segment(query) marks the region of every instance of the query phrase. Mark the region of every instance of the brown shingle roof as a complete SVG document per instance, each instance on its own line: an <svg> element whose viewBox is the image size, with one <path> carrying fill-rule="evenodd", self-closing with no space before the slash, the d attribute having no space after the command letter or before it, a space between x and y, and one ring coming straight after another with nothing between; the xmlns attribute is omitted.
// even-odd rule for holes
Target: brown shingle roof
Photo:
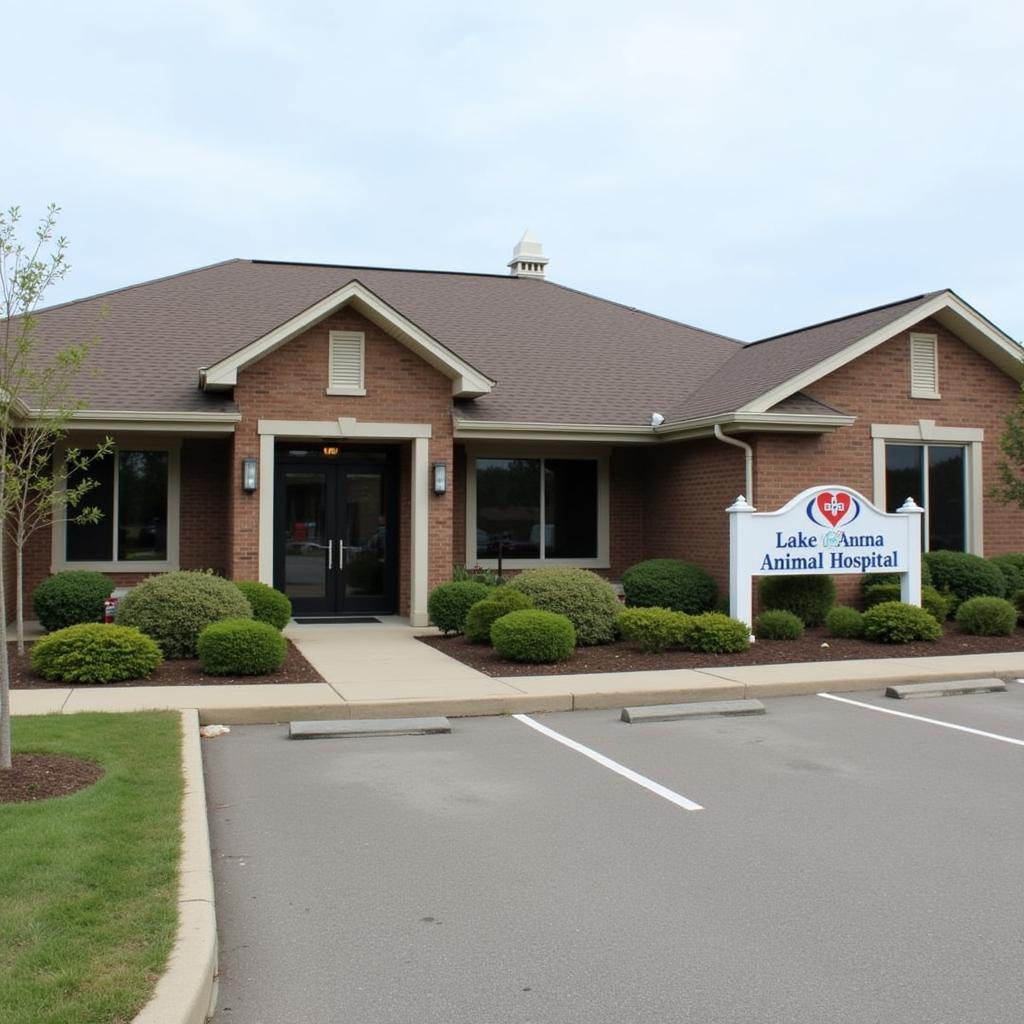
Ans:
<svg viewBox="0 0 1024 1024"><path fill-rule="evenodd" d="M99 374L82 382L82 397L90 409L194 412L231 410L230 396L198 390L198 371L238 351L354 279L358 280L439 342L498 382L492 393L460 406L460 416L497 421L646 424L652 411L666 411L731 358L740 345L733 340L610 302L546 281L500 276L233 260L40 311L39 338L49 351L94 334L102 339L91 361Z"/></svg>

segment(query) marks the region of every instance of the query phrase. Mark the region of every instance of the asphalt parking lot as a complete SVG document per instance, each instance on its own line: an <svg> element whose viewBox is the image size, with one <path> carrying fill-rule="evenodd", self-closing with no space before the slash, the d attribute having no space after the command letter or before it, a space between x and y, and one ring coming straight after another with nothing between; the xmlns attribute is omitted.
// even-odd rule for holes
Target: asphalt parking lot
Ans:
<svg viewBox="0 0 1024 1024"><path fill-rule="evenodd" d="M765 716L626 725L606 711L453 720L451 735L291 741L284 726L239 727L204 746L222 961L215 1023L599 1024L786 1022L919 1024L1018 1023L1024 996L1024 684L1010 683L1006 693L905 701L859 692L842 701L813 696L769 699Z"/></svg>

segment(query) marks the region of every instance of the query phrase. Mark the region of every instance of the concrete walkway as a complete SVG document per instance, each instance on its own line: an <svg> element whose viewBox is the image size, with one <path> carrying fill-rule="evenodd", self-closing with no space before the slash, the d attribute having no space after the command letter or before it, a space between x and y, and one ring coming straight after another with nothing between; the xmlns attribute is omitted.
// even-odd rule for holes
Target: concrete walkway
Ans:
<svg viewBox="0 0 1024 1024"><path fill-rule="evenodd" d="M301 684L152 687L74 687L11 692L14 715L157 709L197 709L202 723L246 724L305 719L373 718L439 714L460 716L591 709L669 703L871 689L892 684L986 677L1024 677L1024 653L986 654L951 657L893 658L838 662L596 674L489 677L414 639L433 629L412 629L401 619L393 618L372 624L289 626L285 633L326 680Z"/></svg>

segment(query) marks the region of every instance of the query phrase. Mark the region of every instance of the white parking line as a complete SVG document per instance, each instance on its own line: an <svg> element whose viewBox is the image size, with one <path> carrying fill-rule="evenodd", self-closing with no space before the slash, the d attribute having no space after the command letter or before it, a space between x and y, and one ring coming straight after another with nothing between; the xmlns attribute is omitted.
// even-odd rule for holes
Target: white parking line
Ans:
<svg viewBox="0 0 1024 1024"><path fill-rule="evenodd" d="M818 693L817 696L828 699L879 712L939 726L1024 747L1024 740L1009 737L959 725L882 707L826 693Z"/></svg>
<svg viewBox="0 0 1024 1024"><path fill-rule="evenodd" d="M647 789L653 793L686 810L697 811L704 809L701 805L645 777L591 749L541 724L524 714L514 714L513 718L570 748L629 780Z"/></svg>

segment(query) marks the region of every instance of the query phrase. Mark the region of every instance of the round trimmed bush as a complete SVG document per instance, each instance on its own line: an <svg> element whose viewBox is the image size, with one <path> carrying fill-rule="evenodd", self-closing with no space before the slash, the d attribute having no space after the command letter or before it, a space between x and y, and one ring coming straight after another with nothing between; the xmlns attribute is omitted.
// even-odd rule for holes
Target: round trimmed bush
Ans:
<svg viewBox="0 0 1024 1024"><path fill-rule="evenodd" d="M986 560L998 566L1003 575L1006 588L1005 595L1009 598L1019 590L1024 589L1024 554L1018 553L1010 553L991 557Z"/></svg>
<svg viewBox="0 0 1024 1024"><path fill-rule="evenodd" d="M969 599L961 604L957 610L955 618L961 632L972 635L985 636L1009 636L1015 631L1017 620L1017 611L1014 604L1002 598L981 596Z"/></svg>
<svg viewBox="0 0 1024 1024"><path fill-rule="evenodd" d="M235 585L244 595L252 610L253 618L258 621L267 623L282 631L292 617L292 602L285 594L266 584L254 581L236 581Z"/></svg>
<svg viewBox="0 0 1024 1024"><path fill-rule="evenodd" d="M749 627L744 623L719 612L706 612L691 618L686 632L685 645L690 650L707 653L734 653L749 649Z"/></svg>
<svg viewBox="0 0 1024 1024"><path fill-rule="evenodd" d="M933 586L943 592L948 591L953 595L955 606L975 596L987 596L1004 597L1006 592L1006 581L998 565L979 556L964 552L939 550L927 552L921 557L929 567Z"/></svg>
<svg viewBox="0 0 1024 1024"><path fill-rule="evenodd" d="M197 642L200 632L211 623L230 618L252 619L250 603L236 585L222 578L202 571L178 571L147 579L132 589L119 604L117 614L119 624L138 628L156 641L167 659L195 658L197 651Z"/></svg>
<svg viewBox="0 0 1024 1024"><path fill-rule="evenodd" d="M538 663L552 663L570 657L575 647L576 635L572 622L565 616L543 610L527 609L507 613L494 621L491 630L491 637L495 649L502 657L521 662Z"/></svg>
<svg viewBox="0 0 1024 1024"><path fill-rule="evenodd" d="M692 614L697 614L713 609L716 603L717 587L711 576L702 568L692 563L676 559L662 558L644 561L631 566L623 573L621 581L627 605L631 607L659 607Z"/></svg>
<svg viewBox="0 0 1024 1024"><path fill-rule="evenodd" d="M949 597L942 594L932 586L922 586L921 593L922 606L942 624L948 616L952 602Z"/></svg>
<svg viewBox="0 0 1024 1024"><path fill-rule="evenodd" d="M944 622L948 615L951 601L931 586L922 586L921 591L922 606L940 622ZM876 584L866 588L864 595L865 609L884 602L900 602L902 593L900 583L892 584Z"/></svg>
<svg viewBox="0 0 1024 1024"><path fill-rule="evenodd" d="M160 649L152 639L133 627L89 623L75 625L58 630L38 640L31 648L31 662L33 670L45 679L74 683L107 683L148 677L163 661Z"/></svg>
<svg viewBox="0 0 1024 1024"><path fill-rule="evenodd" d="M211 675L226 676L230 675L251 676L267 674L279 668L284 661L287 651L287 642L279 630L269 623L250 619L241 618L221 620L206 626L199 635L197 643L199 660L203 671Z"/></svg>
<svg viewBox="0 0 1024 1024"><path fill-rule="evenodd" d="M804 623L800 617L791 612L779 609L765 610L756 617L754 624L754 634L758 639L771 640L798 640L804 633Z"/></svg>
<svg viewBox="0 0 1024 1024"><path fill-rule="evenodd" d="M623 637L644 651L650 653L662 653L670 646L680 646L684 643L691 617L683 612L657 607L624 608L619 615L618 624L619 631Z"/></svg>
<svg viewBox="0 0 1024 1024"><path fill-rule="evenodd" d="M497 619L510 612L532 608L533 604L529 597L519 591L502 586L494 588L491 596L474 604L467 614L465 624L465 635L470 642L482 644L491 642L491 627Z"/></svg>
<svg viewBox="0 0 1024 1024"><path fill-rule="evenodd" d="M104 601L113 591L114 583L102 573L85 570L70 570L55 574L42 581L33 591L33 605L36 616L46 631L51 632L80 623L102 623Z"/></svg>
<svg viewBox="0 0 1024 1024"><path fill-rule="evenodd" d="M832 608L826 616L825 625L832 636L839 638L860 638L863 633L863 617L861 612L851 607L839 605Z"/></svg>
<svg viewBox="0 0 1024 1024"><path fill-rule="evenodd" d="M896 573L869 573L862 576L860 582L862 593L866 593L868 588L879 584L900 584L900 575ZM922 559L921 568L922 585L932 585L932 580L927 562Z"/></svg>
<svg viewBox="0 0 1024 1024"><path fill-rule="evenodd" d="M616 624L621 608L612 585L595 573L570 566L526 570L509 581L506 586L520 591L529 597L537 609L563 615L573 623L578 644L585 646L609 643L616 639Z"/></svg>
<svg viewBox="0 0 1024 1024"><path fill-rule="evenodd" d="M932 615L920 607L898 602L882 602L865 611L862 618L864 638L877 642L899 644L917 641L934 641L942 635L942 627Z"/></svg>
<svg viewBox="0 0 1024 1024"><path fill-rule="evenodd" d="M1022 589L1013 594L1013 602L1017 610L1018 615L1018 619L1024 621L1024 589Z"/></svg>
<svg viewBox="0 0 1024 1024"><path fill-rule="evenodd" d="M760 584L760 603L765 610L786 610L796 615L808 626L822 625L830 608L835 604L836 590L832 577L827 575L793 575L789 576L767 576L762 578Z"/></svg>
<svg viewBox="0 0 1024 1024"><path fill-rule="evenodd" d="M462 580L442 583L435 587L428 599L428 614L432 623L445 634L464 632L468 612L475 603L489 598L496 590L481 582Z"/></svg>

